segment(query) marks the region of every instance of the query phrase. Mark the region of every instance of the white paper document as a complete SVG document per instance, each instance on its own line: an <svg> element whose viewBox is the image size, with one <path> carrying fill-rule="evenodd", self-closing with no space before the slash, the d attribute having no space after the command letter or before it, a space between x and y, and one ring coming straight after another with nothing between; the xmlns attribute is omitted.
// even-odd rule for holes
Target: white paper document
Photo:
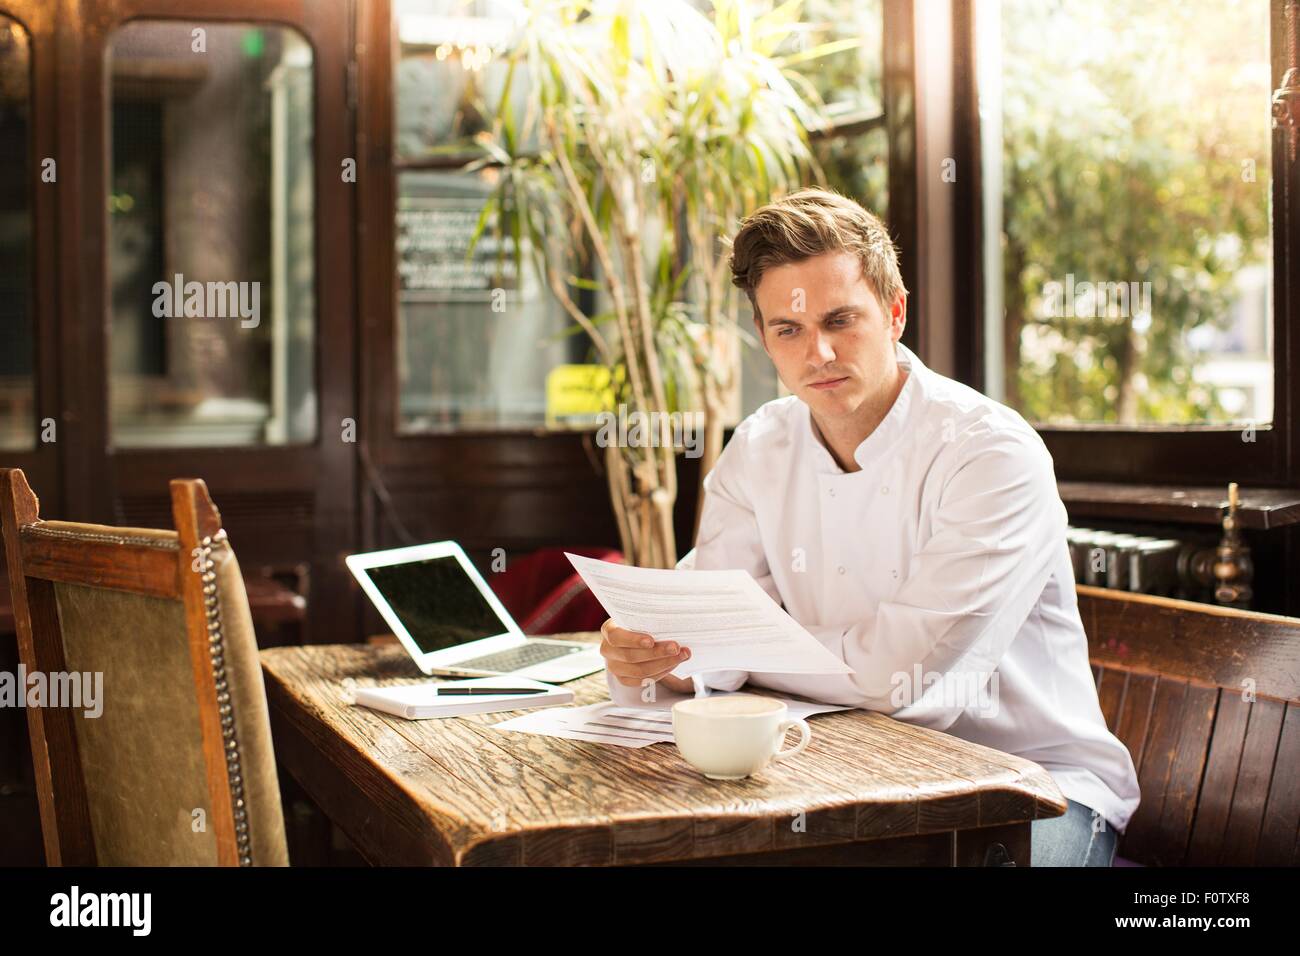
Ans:
<svg viewBox="0 0 1300 956"><path fill-rule="evenodd" d="M523 715L492 725L494 729L568 738L638 748L661 742L674 743L671 706L678 701L687 699L687 695L662 693L655 702L635 707L628 707L606 702L580 707L553 707ZM764 692L763 697L772 697L787 703L789 719L806 718L816 714L851 709L844 706L813 703ZM728 696L715 692L709 696Z"/></svg>
<svg viewBox="0 0 1300 956"><path fill-rule="evenodd" d="M851 669L785 612L751 576L743 570L673 570L636 568L565 553L614 623L620 627L650 634L658 640L672 639L690 648L691 657L671 672L681 679L708 670L733 669L760 672L815 674L853 673Z"/></svg>

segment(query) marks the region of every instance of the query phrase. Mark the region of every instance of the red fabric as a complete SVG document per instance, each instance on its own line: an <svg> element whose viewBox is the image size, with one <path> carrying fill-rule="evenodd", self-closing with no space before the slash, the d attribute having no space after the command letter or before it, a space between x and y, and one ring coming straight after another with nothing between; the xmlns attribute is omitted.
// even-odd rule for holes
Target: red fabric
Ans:
<svg viewBox="0 0 1300 956"><path fill-rule="evenodd" d="M488 577L493 590L526 635L539 635L591 631L598 631L608 615L581 579L564 553L568 552L593 559L624 563L621 552L613 549L568 547L540 550L524 557L508 561L506 570Z"/></svg>

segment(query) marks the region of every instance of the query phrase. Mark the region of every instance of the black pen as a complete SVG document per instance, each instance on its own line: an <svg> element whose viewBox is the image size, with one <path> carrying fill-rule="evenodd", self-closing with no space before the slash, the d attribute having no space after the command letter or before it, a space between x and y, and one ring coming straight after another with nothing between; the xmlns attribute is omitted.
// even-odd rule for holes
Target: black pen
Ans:
<svg viewBox="0 0 1300 956"><path fill-rule="evenodd" d="M509 694L513 695L545 693L550 688L509 688L487 687L435 687L436 696L457 695L496 695Z"/></svg>

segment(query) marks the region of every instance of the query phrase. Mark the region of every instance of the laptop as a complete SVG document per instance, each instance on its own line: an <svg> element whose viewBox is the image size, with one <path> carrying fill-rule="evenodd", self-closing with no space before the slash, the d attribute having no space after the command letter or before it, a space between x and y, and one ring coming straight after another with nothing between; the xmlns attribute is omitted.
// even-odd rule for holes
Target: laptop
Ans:
<svg viewBox="0 0 1300 956"><path fill-rule="evenodd" d="M447 541L348 556L346 565L421 671L429 675L478 676L512 675L547 682L566 682L604 669L598 643L575 642L525 636L456 542Z"/></svg>

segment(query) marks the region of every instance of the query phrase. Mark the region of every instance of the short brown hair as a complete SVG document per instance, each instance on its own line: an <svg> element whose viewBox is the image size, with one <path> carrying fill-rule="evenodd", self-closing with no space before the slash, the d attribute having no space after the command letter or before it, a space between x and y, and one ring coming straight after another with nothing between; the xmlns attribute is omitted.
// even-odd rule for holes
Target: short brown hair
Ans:
<svg viewBox="0 0 1300 956"><path fill-rule="evenodd" d="M764 273L772 267L800 261L829 252L844 251L857 255L861 263L863 275L887 311L899 293L906 293L899 268L897 249L884 223L854 200L832 191L819 188L805 188L761 207L741 222L741 227L732 241L731 267L733 284L746 292L753 308L755 320L761 324L755 291Z"/></svg>

